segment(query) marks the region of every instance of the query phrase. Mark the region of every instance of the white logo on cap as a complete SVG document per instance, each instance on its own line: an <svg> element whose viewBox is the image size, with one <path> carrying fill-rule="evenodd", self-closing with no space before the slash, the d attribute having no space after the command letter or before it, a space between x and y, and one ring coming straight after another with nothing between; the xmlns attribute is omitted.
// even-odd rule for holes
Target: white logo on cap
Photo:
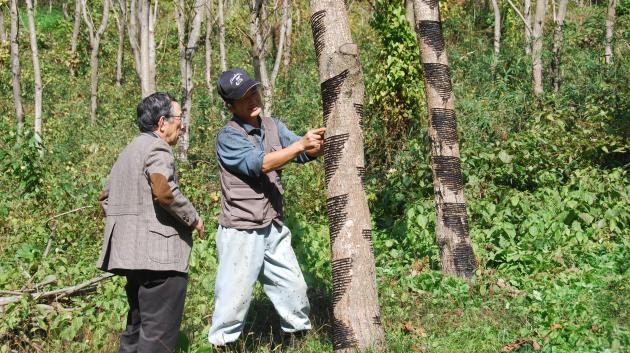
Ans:
<svg viewBox="0 0 630 353"><path fill-rule="evenodd" d="M230 83L234 85L239 86L243 81L242 75L241 73L237 73L230 79Z"/></svg>

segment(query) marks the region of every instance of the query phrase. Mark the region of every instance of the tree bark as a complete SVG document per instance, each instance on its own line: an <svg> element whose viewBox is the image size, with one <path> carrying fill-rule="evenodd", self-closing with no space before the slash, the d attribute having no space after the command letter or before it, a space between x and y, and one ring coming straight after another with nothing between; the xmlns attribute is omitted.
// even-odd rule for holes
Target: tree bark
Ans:
<svg viewBox="0 0 630 353"><path fill-rule="evenodd" d="M469 234L461 168L460 155L455 116L455 98L453 92L447 55L442 30L438 1L422 0L414 0L414 7L416 23L416 36L421 56L425 81L425 90L429 115L429 134L431 145L433 180L437 215L436 222L436 240L441 253L442 271L446 274L469 278L473 276L476 266L476 262Z"/></svg>
<svg viewBox="0 0 630 353"><path fill-rule="evenodd" d="M499 61L501 40L501 16L500 9L498 4L498 0L492 0L492 2L494 13L494 55L492 67L492 72L493 76L495 75L496 67Z"/></svg>
<svg viewBox="0 0 630 353"><path fill-rule="evenodd" d="M567 10L568 0L559 0L559 4L557 12L554 15L555 28L554 29L553 51L552 72L552 86L554 92L558 92L561 84L561 73L560 69L561 59L561 53L563 42L563 26Z"/></svg>
<svg viewBox="0 0 630 353"><path fill-rule="evenodd" d="M279 72L280 64L281 64L287 35L287 29L289 18L289 0L283 0L282 7L282 13L281 26L278 46L277 48L275 61L271 76L271 85L272 91L275 87L275 83Z"/></svg>
<svg viewBox="0 0 630 353"><path fill-rule="evenodd" d="M263 20L266 18L265 12L265 0L251 0L250 7L250 35L252 39L252 63L254 70L256 79L261 83L263 100L263 114L266 116L271 116L272 102L273 97L272 90L273 90L266 66L266 59L265 40L263 32L264 28Z"/></svg>
<svg viewBox="0 0 630 353"><path fill-rule="evenodd" d="M64 16L64 19L67 20L69 19L69 14L67 10L67 5L68 5L67 1L64 1L62 4L62 12Z"/></svg>
<svg viewBox="0 0 630 353"><path fill-rule="evenodd" d="M540 97L544 91L543 84L543 71L542 58L543 36L543 31L546 6L546 0L536 0L536 8L533 28L532 51L532 64L534 96Z"/></svg>
<svg viewBox="0 0 630 353"><path fill-rule="evenodd" d="M94 25L90 15L88 12L87 4L87 0L82 0L82 11L84 20L88 29L91 52L90 56L91 60L91 105L90 116L92 124L96 122L96 114L98 102L97 100L98 92L98 56L101 38L104 33L107 26L109 15L109 0L103 0L103 13L101 22L96 32L94 30Z"/></svg>
<svg viewBox="0 0 630 353"><path fill-rule="evenodd" d="M116 5L112 3L111 5L113 10L115 14L118 12L120 13L116 16L117 21L118 35L118 44L116 60L116 78L115 85L120 88L123 78L124 50L125 35L125 31L127 20L127 10L126 1L122 0L118 0L118 11L116 9Z"/></svg>
<svg viewBox="0 0 630 353"><path fill-rule="evenodd" d="M81 17L81 0L75 0L74 22L71 40L70 61L70 72L72 76L76 75L75 67L78 60L77 54L78 38L80 29Z"/></svg>
<svg viewBox="0 0 630 353"><path fill-rule="evenodd" d="M365 166L361 123L364 99L364 84L358 49L351 36L346 6L343 0L310 0L312 30L319 71L323 110L324 124L327 129L324 150L327 193L327 207L330 231L332 262L333 292L333 347L336 352L353 352L366 349L383 350L384 334L381 322L375 274L374 258L371 247L371 228L370 215L363 181Z"/></svg>
<svg viewBox="0 0 630 353"><path fill-rule="evenodd" d="M405 0L405 16L412 30L412 32L415 31L415 16L414 11L413 0Z"/></svg>
<svg viewBox="0 0 630 353"><path fill-rule="evenodd" d="M225 34L224 11L224 0L218 0L218 12L219 42L219 46L220 64L221 72L227 71L227 66L225 46Z"/></svg>
<svg viewBox="0 0 630 353"><path fill-rule="evenodd" d="M10 32L11 50L11 61L12 79L13 93L15 109L17 133L18 141L20 141L22 135L24 123L24 113L21 95L21 86L19 52L19 15L17 2L19 0L10 0L11 34Z"/></svg>
<svg viewBox="0 0 630 353"><path fill-rule="evenodd" d="M283 70L285 74L288 72L290 66L291 60L292 33L292 18L290 14L287 20L286 35L286 41L284 53Z"/></svg>
<svg viewBox="0 0 630 353"><path fill-rule="evenodd" d="M181 119L184 126L179 141L179 156L180 160L186 161L190 140L190 128L192 125L192 118L190 114L192 99L193 79L192 81L193 71L192 62L199 38L203 16L206 11L205 6L206 0L195 0L194 4L192 9L187 9L185 0L179 0L176 7L177 15L177 22L180 56L180 67L182 83L182 91L181 106L182 110Z"/></svg>
<svg viewBox="0 0 630 353"><path fill-rule="evenodd" d="M1 46L5 46L8 42L7 37L6 28L5 30L4 15L3 8L4 7L0 6L0 44Z"/></svg>
<svg viewBox="0 0 630 353"><path fill-rule="evenodd" d="M526 25L524 33L525 43L525 51L527 55L531 54L532 39L532 35L530 31ZM524 0L524 19L527 25L531 26L531 0Z"/></svg>
<svg viewBox="0 0 630 353"><path fill-rule="evenodd" d="M42 142L42 84L40 67L37 43L36 32L33 10L33 4L32 0L26 0L29 29L29 33L32 57L35 89L34 129L36 145L41 158L44 152Z"/></svg>
<svg viewBox="0 0 630 353"><path fill-rule="evenodd" d="M605 63L609 65L613 63L613 44L614 28L616 17L616 0L609 0L608 5L606 23L606 35L605 58Z"/></svg>
<svg viewBox="0 0 630 353"><path fill-rule="evenodd" d="M127 23L129 41L134 59L134 64L141 88L141 93L143 98L155 92L155 23L158 12L158 1L156 0L153 9L150 0L131 0L129 8L128 25ZM124 1L126 5L126 0L118 0Z"/></svg>
<svg viewBox="0 0 630 353"><path fill-rule="evenodd" d="M213 18L213 0L206 0L206 22L205 45L205 79L208 91L208 94L211 101L213 100L213 88L214 86L212 80L212 44Z"/></svg>

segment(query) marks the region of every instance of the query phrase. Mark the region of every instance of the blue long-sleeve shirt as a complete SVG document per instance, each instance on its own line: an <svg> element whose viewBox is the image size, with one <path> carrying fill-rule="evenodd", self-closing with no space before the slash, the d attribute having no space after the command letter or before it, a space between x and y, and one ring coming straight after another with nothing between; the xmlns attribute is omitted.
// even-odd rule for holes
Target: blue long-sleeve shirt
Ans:
<svg viewBox="0 0 630 353"><path fill-rule="evenodd" d="M252 143L239 131L231 127L224 127L219 132L216 143L217 154L220 162L227 169L231 172L252 177L257 177L261 175L264 155L265 151ZM279 138L282 149L287 147L302 138L290 130L278 118L273 118L278 130ZM265 135L262 123L258 124L262 127L257 128L235 117L235 120L241 124L247 133L254 136L259 146L263 147ZM301 163L305 163L314 159L303 152L294 159L294 162Z"/></svg>

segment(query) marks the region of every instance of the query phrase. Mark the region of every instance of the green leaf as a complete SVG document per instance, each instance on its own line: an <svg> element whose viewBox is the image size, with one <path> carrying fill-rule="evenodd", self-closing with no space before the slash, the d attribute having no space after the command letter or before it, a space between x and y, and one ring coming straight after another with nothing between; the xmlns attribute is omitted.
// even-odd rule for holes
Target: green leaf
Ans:
<svg viewBox="0 0 630 353"><path fill-rule="evenodd" d="M509 155L505 150L501 150L498 155L498 157L503 163L508 164L512 161L513 157L514 156Z"/></svg>

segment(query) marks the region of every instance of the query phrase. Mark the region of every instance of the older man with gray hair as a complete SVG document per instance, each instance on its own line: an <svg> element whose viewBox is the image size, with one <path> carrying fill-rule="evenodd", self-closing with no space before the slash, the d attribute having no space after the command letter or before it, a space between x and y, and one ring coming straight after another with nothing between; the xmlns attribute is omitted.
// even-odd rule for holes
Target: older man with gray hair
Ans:
<svg viewBox="0 0 630 353"><path fill-rule="evenodd" d="M127 317L127 329L121 334L119 352L173 352L176 348L183 311L188 279L188 261L192 246L192 230L196 229L200 237L204 237L204 225L196 210L179 189L171 146L176 144L182 128L181 107L168 93L154 93L141 101L137 108L137 121L141 133L121 152L111 171L106 186L99 199L106 216L103 247L97 265L102 270L127 277L125 288L130 308Z"/></svg>

